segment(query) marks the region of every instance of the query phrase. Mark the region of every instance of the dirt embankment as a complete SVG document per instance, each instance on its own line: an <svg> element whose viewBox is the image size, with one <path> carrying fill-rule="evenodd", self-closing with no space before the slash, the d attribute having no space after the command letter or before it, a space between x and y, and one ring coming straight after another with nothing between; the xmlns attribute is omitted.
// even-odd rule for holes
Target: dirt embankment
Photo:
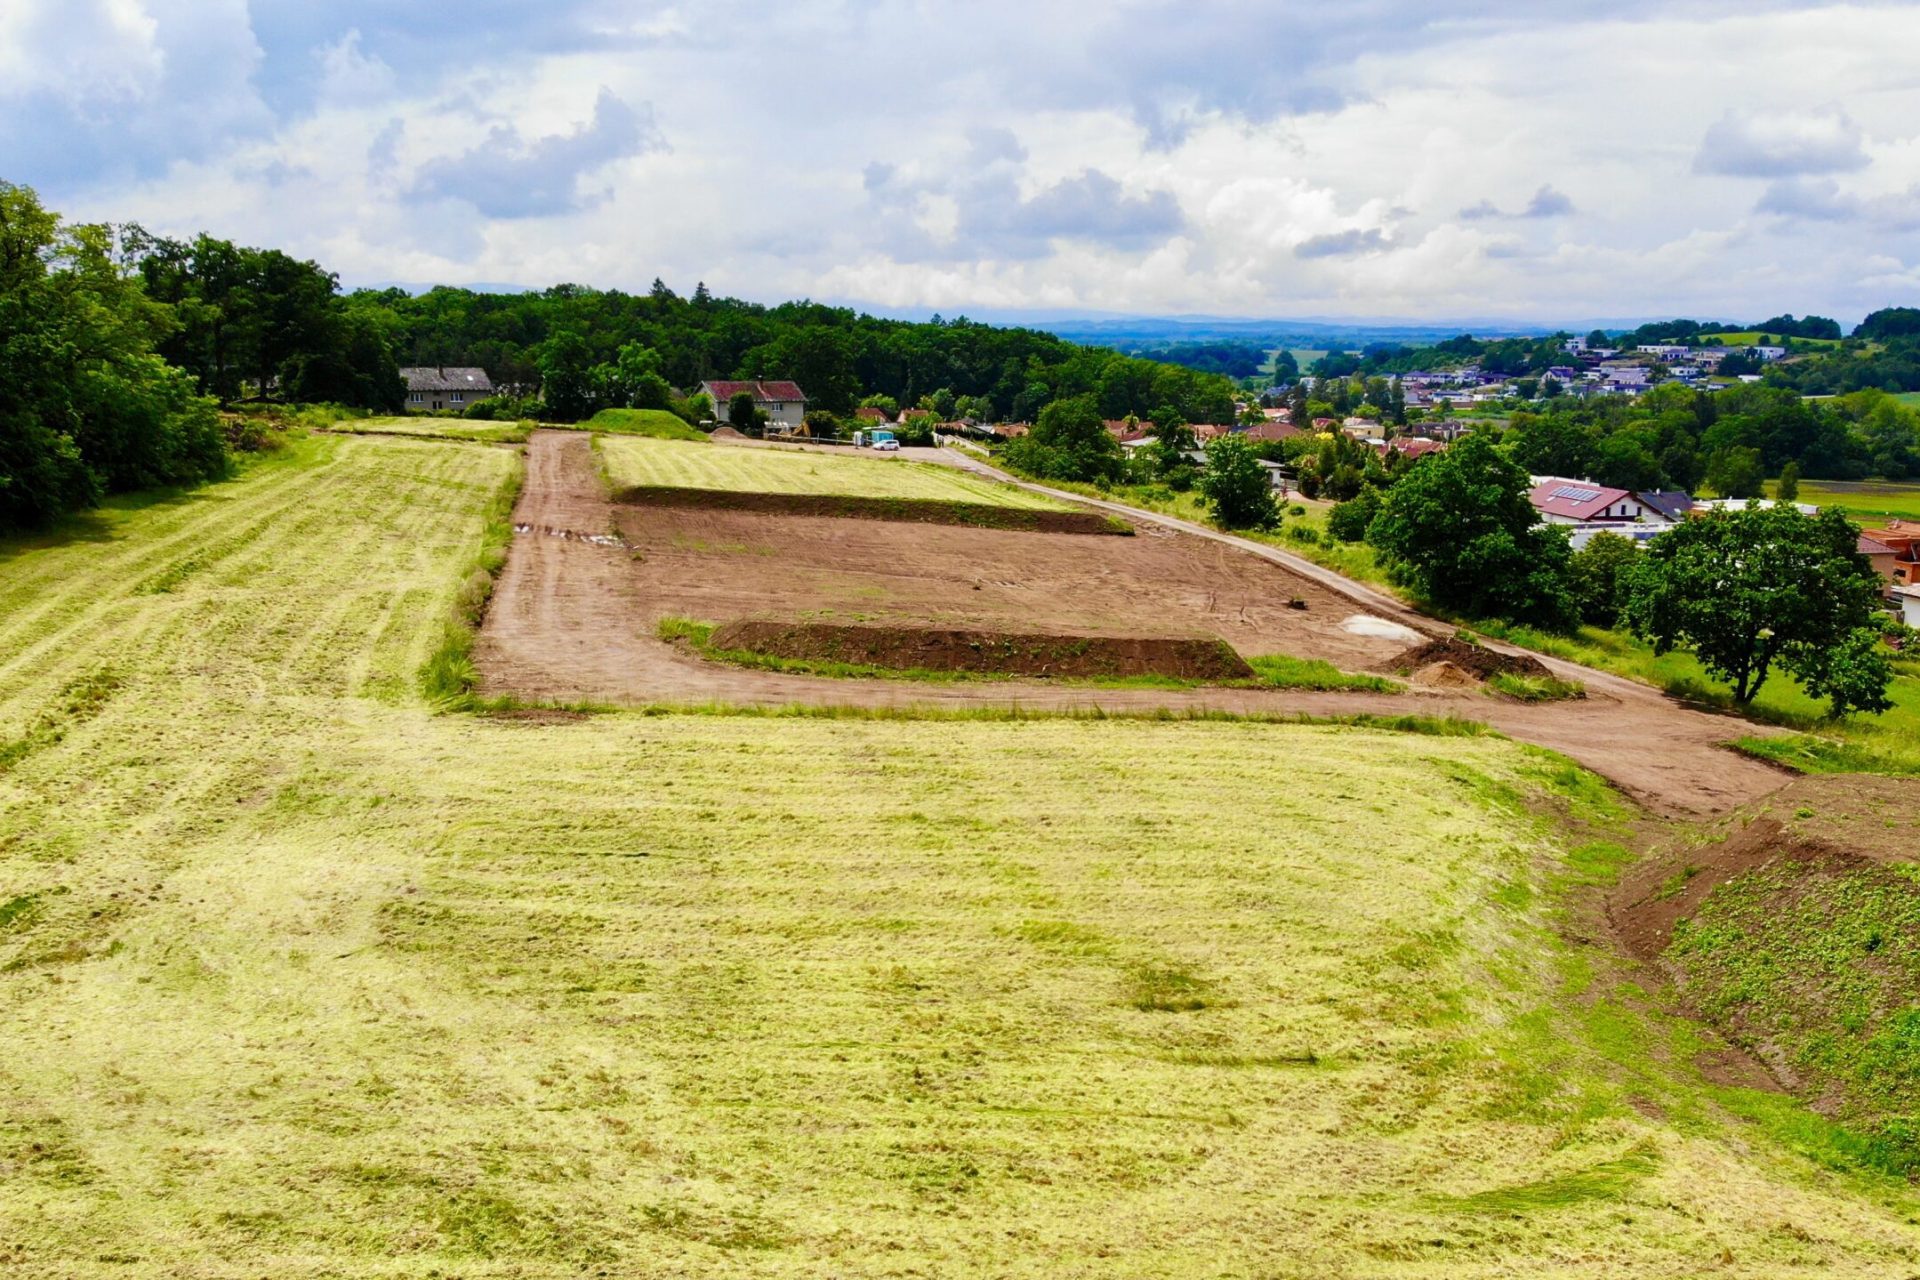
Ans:
<svg viewBox="0 0 1920 1280"><path fill-rule="evenodd" d="M1144 637L1001 632L969 629L782 622L748 619L729 624L712 633L711 647L794 659L837 662L895 669L989 673L1055 678L1086 678L1158 675L1204 682L1252 678L1253 670L1229 645L1214 637Z"/></svg>
<svg viewBox="0 0 1920 1280"><path fill-rule="evenodd" d="M1135 530L1123 521L1087 511L1054 511L939 500L732 491L664 486L637 486L617 491L613 500L624 505L681 507L705 510L749 512L785 516L872 520L1079 535L1132 536Z"/></svg>
<svg viewBox="0 0 1920 1280"><path fill-rule="evenodd" d="M1626 949L1641 960L1658 961L1673 941L1675 925L1696 915L1702 903L1720 886L1760 869L1789 863L1817 874L1920 861L1920 782L1860 775L1799 778L1756 805L1743 808L1703 828L1689 829L1666 847L1654 850L1625 876L1609 898L1608 918Z"/></svg>

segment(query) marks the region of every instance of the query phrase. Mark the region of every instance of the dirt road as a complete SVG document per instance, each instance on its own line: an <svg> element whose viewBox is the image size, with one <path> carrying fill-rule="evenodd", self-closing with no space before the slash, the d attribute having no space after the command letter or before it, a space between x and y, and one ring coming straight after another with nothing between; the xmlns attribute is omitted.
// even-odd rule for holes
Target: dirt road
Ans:
<svg viewBox="0 0 1920 1280"><path fill-rule="evenodd" d="M1398 603L1270 548L1113 504L1103 506L1142 528L1136 539L1093 538L656 508L618 508L606 501L584 434L542 432L529 441L526 484L514 519L520 528L474 655L488 693L643 705L721 701L748 705L987 706L1147 713L1160 709L1320 715L1454 715L1491 724L1512 737L1558 750L1601 774L1657 813L1689 817L1723 813L1783 786L1782 772L1719 747L1756 729L1745 722L1683 708L1651 688L1551 659L1554 670L1589 687L1585 701L1526 706L1473 692L1337 693L1226 688L1170 690L1089 687L1033 681L951 683L823 678L746 670L702 661L655 638L659 618L678 615L719 622L763 610L869 608L881 615L1113 627L1159 621L1158 631L1212 629L1246 652L1287 652L1356 667L1405 643L1353 635L1341 624L1360 612L1430 634L1445 629Z"/></svg>

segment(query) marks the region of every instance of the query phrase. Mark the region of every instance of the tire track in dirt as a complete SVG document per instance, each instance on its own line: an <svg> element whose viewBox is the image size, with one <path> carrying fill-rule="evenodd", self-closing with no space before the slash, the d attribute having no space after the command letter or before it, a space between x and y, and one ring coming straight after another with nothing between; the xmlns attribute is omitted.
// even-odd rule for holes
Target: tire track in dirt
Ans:
<svg viewBox="0 0 1920 1280"><path fill-rule="evenodd" d="M1455 690L1388 694L1218 688L1175 690L1094 687L1027 681L948 683L827 678L748 670L706 662L655 638L656 622L693 599L728 606L751 603L799 574L781 561L778 523L755 527L776 542L735 555L748 590L678 577L726 574L729 557L709 554L676 560L669 547L657 562L641 563L667 526L647 525L653 544L623 526L635 550L601 544L622 518L604 494L585 434L541 432L527 445L527 473L514 522L535 531L516 537L475 650L485 692L526 698L642 705L720 702L758 706L805 705L904 708L1016 707L1036 711L1174 712L1204 710L1270 715L1449 715L1485 722L1514 738L1556 750L1595 771L1657 814L1692 818L1720 814L1777 790L1789 779L1780 770L1725 749L1722 743L1757 730L1745 721L1685 708L1651 688L1569 663L1547 660L1554 673L1586 683L1590 697L1574 702L1526 705ZM1273 607L1252 617L1263 625L1284 613L1289 598L1308 599L1317 632L1300 623L1290 635L1296 655L1356 664L1353 638L1336 636L1326 620L1341 608L1363 609L1433 635L1444 628L1402 605L1345 580L1330 584L1258 546L1109 504L1097 505L1176 540L1210 537L1215 546L1195 563L1207 563L1227 546L1259 556ZM1115 548L1150 540L951 530L956 545L1000 547L965 539L1015 538L1043 565L1069 554L1048 539ZM816 555L844 533L833 526L874 523L792 520L796 543L810 537ZM1231 616L1209 618L1235 643ZM965 563L956 566L954 594L965 592ZM1103 586L1115 598L1129 589L1123 579ZM1016 594L1004 608L1033 607ZM1134 587L1166 592L1168 584L1140 583ZM738 517L774 523L790 517ZM550 537L554 529L587 536ZM671 517L648 511L647 522Z"/></svg>

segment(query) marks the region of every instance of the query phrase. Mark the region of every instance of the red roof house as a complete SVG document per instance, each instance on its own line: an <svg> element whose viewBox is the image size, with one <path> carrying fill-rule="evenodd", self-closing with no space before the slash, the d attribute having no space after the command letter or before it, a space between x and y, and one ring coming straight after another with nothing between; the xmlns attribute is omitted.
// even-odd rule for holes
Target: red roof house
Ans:
<svg viewBox="0 0 1920 1280"><path fill-rule="evenodd" d="M1549 478L1536 485L1529 496L1531 503L1547 523L1574 524L1608 520L1629 521L1637 519L1646 513L1645 505L1629 491L1600 486L1588 482Z"/></svg>

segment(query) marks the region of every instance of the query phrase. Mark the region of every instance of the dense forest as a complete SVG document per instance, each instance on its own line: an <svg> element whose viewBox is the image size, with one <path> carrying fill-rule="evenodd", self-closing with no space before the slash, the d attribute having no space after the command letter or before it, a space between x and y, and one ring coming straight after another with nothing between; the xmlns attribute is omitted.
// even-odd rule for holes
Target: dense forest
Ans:
<svg viewBox="0 0 1920 1280"><path fill-rule="evenodd" d="M1229 422L1234 415L1234 384L1225 376L1076 345L1050 334L957 321L886 321L806 301L770 307L712 296L703 285L684 299L660 283L641 295L569 285L509 296L442 287L417 297L398 290L340 293L337 277L317 263L208 236L177 241L131 226L66 225L26 188L0 182L0 528L40 527L111 492L202 481L226 473L232 448L252 440L247 424L219 410L261 403L325 403L374 412L400 412L406 396L400 366L476 365L487 369L517 413L570 422L612 407L673 407L694 416L720 407L693 405L681 394L711 378L778 378L799 381L817 411L844 416L865 400L1003 420L1032 420L1055 400L1083 400L1110 418L1173 412L1191 422Z"/></svg>

